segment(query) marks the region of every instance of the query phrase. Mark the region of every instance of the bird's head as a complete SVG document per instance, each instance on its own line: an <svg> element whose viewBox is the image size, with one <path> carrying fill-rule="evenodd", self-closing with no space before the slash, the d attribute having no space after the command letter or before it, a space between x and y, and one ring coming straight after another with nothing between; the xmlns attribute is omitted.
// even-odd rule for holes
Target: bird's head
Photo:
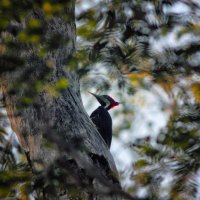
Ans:
<svg viewBox="0 0 200 200"><path fill-rule="evenodd" d="M104 108L108 110L114 108L114 107L119 105L119 102L116 102L114 99L107 95L97 95L93 93L90 92L98 101Z"/></svg>

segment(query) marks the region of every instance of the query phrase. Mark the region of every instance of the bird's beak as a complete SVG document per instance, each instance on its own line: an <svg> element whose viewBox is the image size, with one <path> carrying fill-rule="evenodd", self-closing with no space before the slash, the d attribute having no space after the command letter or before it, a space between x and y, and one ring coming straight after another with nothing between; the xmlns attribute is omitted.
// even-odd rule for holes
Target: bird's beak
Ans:
<svg viewBox="0 0 200 200"><path fill-rule="evenodd" d="M91 92L88 93L92 94L95 98L99 99L99 95L97 95Z"/></svg>
<svg viewBox="0 0 200 200"><path fill-rule="evenodd" d="M103 103L104 101L100 95L97 95L91 92L88 92L91 94L96 98L98 102L102 105L102 101Z"/></svg>
<svg viewBox="0 0 200 200"><path fill-rule="evenodd" d="M99 96L91 92L88 92L91 94L96 97Z"/></svg>

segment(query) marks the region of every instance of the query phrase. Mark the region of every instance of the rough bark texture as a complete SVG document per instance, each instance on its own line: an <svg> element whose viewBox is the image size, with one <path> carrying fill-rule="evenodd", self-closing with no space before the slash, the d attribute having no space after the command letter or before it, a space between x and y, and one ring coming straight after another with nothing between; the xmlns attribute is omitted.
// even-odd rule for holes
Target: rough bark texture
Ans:
<svg viewBox="0 0 200 200"><path fill-rule="evenodd" d="M46 24L46 28L45 37L47 41L50 36L55 33L63 36L67 43L59 46L58 48L48 52L47 56L42 60L38 61L34 60L35 56L35 51L32 47L18 53L23 56L26 62L25 67L27 71L30 70L29 77L30 80L34 80L38 78L40 71L45 63L50 61L53 67L52 73L48 80L49 83L54 83L61 78L64 77L69 80L70 85L66 90L62 91L58 97L54 97L45 92L41 92L36 99L37 103L23 109L16 111L16 106L17 102L24 92L22 88L17 94L8 94L7 89L10 83L15 81L16 72L13 74L9 74L8 79L2 84L2 88L6 97L7 112L11 122L12 128L15 132L21 144L29 158L33 168L37 168L37 162L42 163L45 170L57 157L60 153L59 149L69 148L75 139L79 139L81 144L85 150L83 153L72 151L69 157L76 156L79 167L84 168L86 164L89 169L95 169L97 164L104 172L108 162L109 167L114 174L117 174L115 164L109 150L94 126L86 112L83 106L81 99L79 87L79 82L77 74L73 71L68 70L65 65L68 59L73 53L75 50L75 40L76 38L74 17L67 23L60 17L52 17ZM44 141L48 137L57 143L62 142L62 144L57 144L53 150L46 147ZM70 16L74 16L74 3L73 1L68 9L68 13ZM42 18L42 13L33 13L28 17L38 17ZM106 199L106 198L96 194L95 199ZM61 199L70 199L66 196L59 197ZM105 165L106 166L100 164L102 159ZM117 197L110 197L111 199L115 199ZM90 194L87 199L91 199ZM95 186L98 187L98 182ZM21 26L24 27L25 23Z"/></svg>

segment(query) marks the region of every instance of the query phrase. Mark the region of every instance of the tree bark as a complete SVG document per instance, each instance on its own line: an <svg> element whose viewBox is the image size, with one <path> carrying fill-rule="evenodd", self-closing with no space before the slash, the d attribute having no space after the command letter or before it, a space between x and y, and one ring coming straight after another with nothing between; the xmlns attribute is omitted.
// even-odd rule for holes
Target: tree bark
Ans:
<svg viewBox="0 0 200 200"><path fill-rule="evenodd" d="M25 59L24 69L31 72L28 77L32 81L39 79L40 72L46 64L50 62L52 67L52 71L47 81L51 85L63 77L69 79L69 87L61 92L59 96L52 96L47 92L43 91L38 94L34 103L24 108L18 109L17 104L24 93L23 87L15 94L8 93L8 89L21 74L20 70L16 72L8 74L5 79L1 84L2 89L6 97L6 108L11 124L12 128L16 134L34 170L42 169L44 171L63 154L68 159L75 159L79 167L85 170L87 175L91 169L101 169L103 174L110 173L114 173L117 177L117 170L112 156L108 148L90 119L83 106L80 95L79 78L75 71L69 69L66 64L75 51L76 33L74 17L74 7L75 2L71 1L67 10L70 19L67 23L61 16L52 17L45 21L46 25L46 31L43 37L48 41L52 34L61 35L68 43L60 44L58 48L48 51L47 55L41 60L34 60L36 49L31 46L18 52L19 56L23 56ZM36 17L43 18L42 12L34 12L27 17ZM45 143L48 140L56 144L53 149L48 147ZM98 199L107 199L103 196L98 194L92 197ZM70 199L68 195L60 197L60 199ZM105 187L101 181L97 178L96 182L100 182L101 187ZM20 25L24 28L26 23L25 22ZM110 199L116 199L116 196L111 196ZM98 187L99 184L92 183ZM89 194L87 199L91 199ZM92 172L89 176L93 176ZM109 175L105 175L109 178Z"/></svg>

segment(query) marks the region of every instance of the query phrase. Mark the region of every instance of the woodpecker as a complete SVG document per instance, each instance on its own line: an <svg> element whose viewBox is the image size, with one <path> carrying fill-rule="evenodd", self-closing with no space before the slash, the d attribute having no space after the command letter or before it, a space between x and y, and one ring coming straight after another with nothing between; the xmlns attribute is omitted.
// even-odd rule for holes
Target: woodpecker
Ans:
<svg viewBox="0 0 200 200"><path fill-rule="evenodd" d="M108 147L110 148L112 139L112 119L108 111L109 110L119 105L119 102L116 102L114 99L107 95L97 95L93 93L90 92L97 100L101 105L95 110L94 110L90 116L91 119L96 126L98 130Z"/></svg>

